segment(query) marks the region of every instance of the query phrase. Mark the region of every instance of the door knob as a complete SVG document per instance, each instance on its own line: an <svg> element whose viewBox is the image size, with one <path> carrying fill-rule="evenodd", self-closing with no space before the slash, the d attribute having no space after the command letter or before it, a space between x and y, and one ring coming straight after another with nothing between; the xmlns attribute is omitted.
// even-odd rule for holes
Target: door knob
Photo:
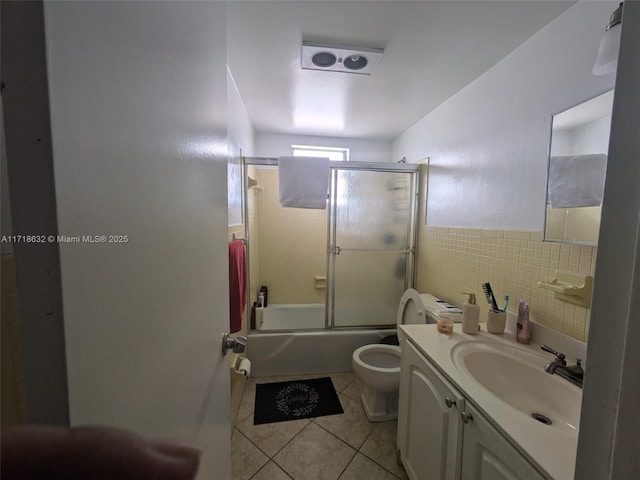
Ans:
<svg viewBox="0 0 640 480"><path fill-rule="evenodd" d="M469 421L473 421L473 417L471 413L463 412L461 414L461 418L463 422L465 424L469 422Z"/></svg>
<svg viewBox="0 0 640 480"><path fill-rule="evenodd" d="M446 396L445 403L448 408L450 408L455 405L457 407L456 400L452 400L451 398L447 397Z"/></svg>
<svg viewBox="0 0 640 480"><path fill-rule="evenodd" d="M222 347L222 352L223 356L226 355L228 350L231 349L235 353L242 353L245 351L247 343L247 338L243 336L239 336L235 338L230 338L229 333L225 332L223 336Z"/></svg>

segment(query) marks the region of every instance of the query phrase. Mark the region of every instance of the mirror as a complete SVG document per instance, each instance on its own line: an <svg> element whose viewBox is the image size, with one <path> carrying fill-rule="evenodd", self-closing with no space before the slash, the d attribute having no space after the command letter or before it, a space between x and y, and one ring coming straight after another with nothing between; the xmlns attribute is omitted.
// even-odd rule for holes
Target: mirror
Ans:
<svg viewBox="0 0 640 480"><path fill-rule="evenodd" d="M553 116L547 179L547 196L545 230L545 241L549 241L587 245L597 245L599 230L602 198L606 168L613 100L613 89L565 111Z"/></svg>

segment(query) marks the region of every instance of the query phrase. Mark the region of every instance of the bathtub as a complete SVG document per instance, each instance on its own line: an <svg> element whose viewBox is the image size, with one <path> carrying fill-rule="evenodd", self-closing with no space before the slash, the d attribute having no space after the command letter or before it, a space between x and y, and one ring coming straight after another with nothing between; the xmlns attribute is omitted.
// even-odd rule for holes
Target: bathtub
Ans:
<svg viewBox="0 0 640 480"><path fill-rule="evenodd" d="M324 329L325 323L325 304L272 304L263 309L256 310L256 327L260 330L287 330Z"/></svg>
<svg viewBox="0 0 640 480"><path fill-rule="evenodd" d="M251 377L258 377L305 374L314 373L335 373L352 371L352 352L361 346L368 344L379 343L381 339L387 336L396 334L396 329L361 329L359 330L332 330L266 333L255 331L248 333L247 356L251 361Z"/></svg>
<svg viewBox="0 0 640 480"><path fill-rule="evenodd" d="M359 347L367 344L378 343L383 337L396 334L396 328L362 329L353 330L341 329L325 329L325 304L272 304L258 312L256 319L258 330L251 331L248 335L247 354L252 366L251 377L258 377L316 373L334 373L351 371L352 352Z"/></svg>
<svg viewBox="0 0 640 480"><path fill-rule="evenodd" d="M247 356L252 362L251 376L256 377L320 373L335 373L352 371L352 352L363 345L377 343L386 336L396 334L396 329L362 329L360 330L332 330L293 332L280 332L264 333L255 331L248 334Z"/></svg>

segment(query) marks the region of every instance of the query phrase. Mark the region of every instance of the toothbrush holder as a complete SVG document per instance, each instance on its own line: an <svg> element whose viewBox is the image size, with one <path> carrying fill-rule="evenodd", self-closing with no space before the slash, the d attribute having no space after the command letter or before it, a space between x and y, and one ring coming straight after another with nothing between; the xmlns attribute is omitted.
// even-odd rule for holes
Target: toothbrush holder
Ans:
<svg viewBox="0 0 640 480"><path fill-rule="evenodd" d="M488 332L494 334L503 334L505 329L506 323L506 312L498 312L488 311L487 316L487 321L486 323Z"/></svg>

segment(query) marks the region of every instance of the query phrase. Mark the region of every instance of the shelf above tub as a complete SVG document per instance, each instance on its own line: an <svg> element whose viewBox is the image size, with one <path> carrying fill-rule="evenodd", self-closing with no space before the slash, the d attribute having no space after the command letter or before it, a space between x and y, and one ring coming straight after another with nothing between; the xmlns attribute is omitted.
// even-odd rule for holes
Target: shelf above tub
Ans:
<svg viewBox="0 0 640 480"><path fill-rule="evenodd" d="M584 275L567 272L556 271L555 278L548 282L542 281L538 282L539 287L554 292L554 298L588 308L590 306L593 281L593 277L589 275Z"/></svg>

